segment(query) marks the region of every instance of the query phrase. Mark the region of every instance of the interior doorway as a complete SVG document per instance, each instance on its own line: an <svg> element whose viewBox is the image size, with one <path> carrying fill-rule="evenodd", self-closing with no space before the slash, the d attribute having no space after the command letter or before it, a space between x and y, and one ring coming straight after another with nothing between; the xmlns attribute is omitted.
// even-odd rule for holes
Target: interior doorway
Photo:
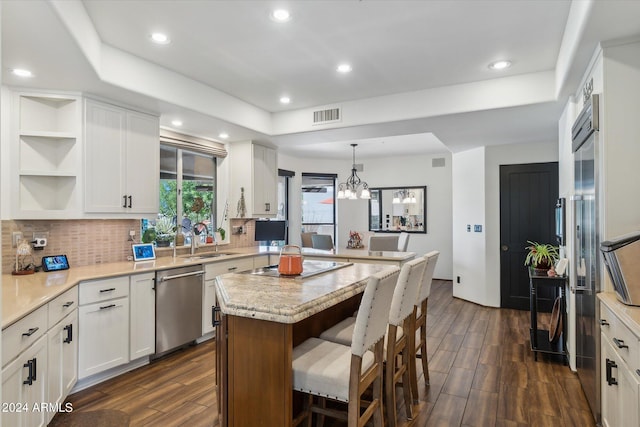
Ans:
<svg viewBox="0 0 640 427"><path fill-rule="evenodd" d="M529 286L528 271L524 264L527 241L556 244L555 231L555 207L558 196L558 162L551 162L500 166L500 230L501 252L500 261L501 307L525 310L529 310ZM548 292L540 294L538 300L538 311L551 311L554 300L552 289Z"/></svg>

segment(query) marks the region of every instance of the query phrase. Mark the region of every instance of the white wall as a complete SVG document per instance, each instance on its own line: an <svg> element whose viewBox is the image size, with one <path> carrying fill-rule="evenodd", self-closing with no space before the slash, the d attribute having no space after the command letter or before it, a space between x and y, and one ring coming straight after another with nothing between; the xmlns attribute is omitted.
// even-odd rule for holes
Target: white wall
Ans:
<svg viewBox="0 0 640 427"><path fill-rule="evenodd" d="M452 280L452 240L451 235L452 213L452 193L451 168L452 158L450 152L439 155L408 156L379 159L359 159L364 165L364 171L358 175L372 187L416 186L427 185L427 234L411 234L408 250L421 254L434 250L439 250L441 254L433 277ZM300 227L300 191L295 191L301 187L301 172L337 173L339 182L344 181L350 173L351 165L350 159L340 160L298 158L278 153L278 168L296 171L296 175L291 181L292 192L290 196L290 241L299 243ZM364 231L368 230L368 200L340 200L337 204L337 228L336 245L345 246L350 230ZM445 168L432 168L432 159L445 157Z"/></svg>
<svg viewBox="0 0 640 427"><path fill-rule="evenodd" d="M454 278L461 277L461 284L454 280L454 296L484 305L496 307L500 307L500 200L499 171L501 165L552 162L558 160L558 145L556 141L531 144L519 144L483 147L458 153L453 156L453 250L453 266ZM475 224L482 225L483 229L480 234L473 231ZM467 224L471 225L472 232L465 231Z"/></svg>
<svg viewBox="0 0 640 427"><path fill-rule="evenodd" d="M453 155L452 183L453 201L453 224L453 296L480 304L495 306L488 296L486 278L486 241L485 236L487 229L485 224L485 147L464 151ZM483 225L483 230L480 234L473 231L475 225ZM471 225L471 232L467 232L467 225ZM461 283L456 283L459 276Z"/></svg>

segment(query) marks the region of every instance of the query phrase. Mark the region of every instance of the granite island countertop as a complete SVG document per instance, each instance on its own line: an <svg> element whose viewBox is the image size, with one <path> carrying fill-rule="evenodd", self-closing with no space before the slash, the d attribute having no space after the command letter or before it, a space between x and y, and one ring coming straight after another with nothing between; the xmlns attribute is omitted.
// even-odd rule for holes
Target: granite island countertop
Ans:
<svg viewBox="0 0 640 427"><path fill-rule="evenodd" d="M306 278L284 277L269 277L240 273L225 274L216 278L216 292L221 309L224 314L290 324L298 322L362 292L369 276L377 272L394 267L378 264L355 263L327 272Z"/></svg>

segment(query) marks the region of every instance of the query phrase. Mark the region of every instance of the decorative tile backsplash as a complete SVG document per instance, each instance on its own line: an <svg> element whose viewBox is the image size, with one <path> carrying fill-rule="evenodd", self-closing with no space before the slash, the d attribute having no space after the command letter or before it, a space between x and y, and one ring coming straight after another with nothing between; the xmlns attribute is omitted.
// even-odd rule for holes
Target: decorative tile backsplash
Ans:
<svg viewBox="0 0 640 427"><path fill-rule="evenodd" d="M7 274L11 272L15 263L15 253L16 249L12 247L12 232L21 231L25 239L32 239L34 232L41 233L48 233L46 249L33 251L34 264L40 265L42 256L62 254L67 254L71 267L105 263L126 261L131 254L131 243L128 239L130 230L135 230L136 234L135 239L138 243L140 239L140 221L135 219L104 219L96 220L2 220L2 273ZM230 234L231 230L227 230L229 244L223 245L224 249L255 246L254 235L254 221L241 219L231 219L231 226L243 225L247 230L246 234ZM168 248L157 250L157 256L171 256L174 250ZM179 254L187 253L189 248L179 248Z"/></svg>

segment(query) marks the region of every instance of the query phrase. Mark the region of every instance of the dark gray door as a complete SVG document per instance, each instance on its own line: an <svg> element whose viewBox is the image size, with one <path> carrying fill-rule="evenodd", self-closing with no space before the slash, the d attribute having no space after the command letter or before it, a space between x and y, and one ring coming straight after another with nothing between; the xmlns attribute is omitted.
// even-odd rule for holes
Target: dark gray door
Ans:
<svg viewBox="0 0 640 427"><path fill-rule="evenodd" d="M555 206L558 196L558 162L541 163L500 166L500 189L501 283L501 307L525 310L529 310L529 284L527 268L524 264L528 240L544 243L556 244L555 231ZM539 311L551 311L554 299L553 295L548 292L539 294L538 307Z"/></svg>

